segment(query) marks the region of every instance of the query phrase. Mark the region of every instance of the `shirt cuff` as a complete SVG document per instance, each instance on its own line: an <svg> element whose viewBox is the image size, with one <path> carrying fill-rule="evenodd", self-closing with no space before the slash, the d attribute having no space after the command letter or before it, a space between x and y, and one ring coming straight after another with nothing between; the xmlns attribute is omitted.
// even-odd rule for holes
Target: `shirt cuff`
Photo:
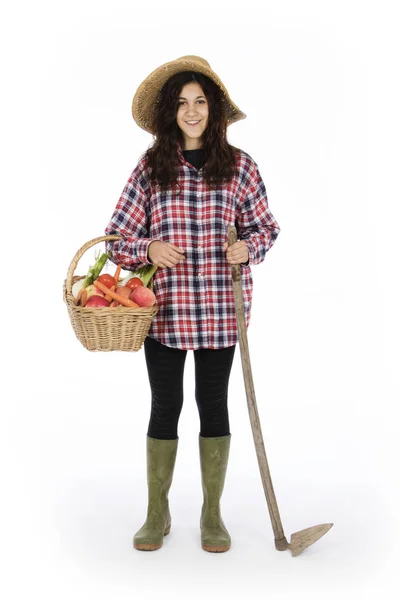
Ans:
<svg viewBox="0 0 400 600"><path fill-rule="evenodd" d="M249 258L248 258L247 262L243 263L240 264L243 264L245 266L250 266L251 262L252 264L253 251L252 247L249 241L245 240L244 240L246 244L247 245Z"/></svg>
<svg viewBox="0 0 400 600"><path fill-rule="evenodd" d="M150 243L155 240L146 238L144 239L139 239L137 242L136 247L137 259L141 262L148 264L152 264L148 257L148 248L150 244Z"/></svg>

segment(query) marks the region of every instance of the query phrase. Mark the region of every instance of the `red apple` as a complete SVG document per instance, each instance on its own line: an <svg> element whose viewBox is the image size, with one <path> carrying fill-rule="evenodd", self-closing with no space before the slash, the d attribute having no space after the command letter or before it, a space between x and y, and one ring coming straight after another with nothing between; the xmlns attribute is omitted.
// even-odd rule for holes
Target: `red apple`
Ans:
<svg viewBox="0 0 400 600"><path fill-rule="evenodd" d="M152 290L144 286L139 286L134 289L130 295L130 299L137 303L140 307L149 307L154 305L156 301L156 297Z"/></svg>
<svg viewBox="0 0 400 600"><path fill-rule="evenodd" d="M142 281L139 277L133 277L127 281L125 285L127 287L128 287L133 291L136 287L144 285Z"/></svg>
<svg viewBox="0 0 400 600"><path fill-rule="evenodd" d="M129 298L132 291L129 287L123 286L121 286L116 288L115 292L126 298Z"/></svg>
<svg viewBox="0 0 400 600"><path fill-rule="evenodd" d="M100 307L108 307L109 303L104 297L96 295L92 295L87 301L85 305L85 307L95 308Z"/></svg>
<svg viewBox="0 0 400 600"><path fill-rule="evenodd" d="M98 281L100 282L107 287L110 288L114 285L116 284L115 280L113 276L107 273L103 274L98 277Z"/></svg>

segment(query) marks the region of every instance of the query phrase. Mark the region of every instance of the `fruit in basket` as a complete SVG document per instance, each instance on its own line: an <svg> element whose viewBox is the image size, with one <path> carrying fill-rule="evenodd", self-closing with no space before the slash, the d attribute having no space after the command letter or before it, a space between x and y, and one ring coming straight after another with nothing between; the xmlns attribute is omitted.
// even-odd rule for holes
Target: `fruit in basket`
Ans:
<svg viewBox="0 0 400 600"><path fill-rule="evenodd" d="M139 305L133 301L129 298L125 298L125 297L108 288L103 284L97 280L94 283L99 289L103 291L113 300L117 301L124 306L132 308L139 308Z"/></svg>
<svg viewBox="0 0 400 600"><path fill-rule="evenodd" d="M133 290L130 296L130 299L137 303L140 307L149 307L154 305L156 301L156 297L151 289L143 286L139 286Z"/></svg>
<svg viewBox="0 0 400 600"><path fill-rule="evenodd" d="M115 291L124 297L129 298L132 291L129 287L125 286L119 286L121 287L117 287Z"/></svg>
<svg viewBox="0 0 400 600"><path fill-rule="evenodd" d="M125 287L127 287L131 289L132 292L136 287L144 285L142 281L139 277L132 277L125 283Z"/></svg>
<svg viewBox="0 0 400 600"><path fill-rule="evenodd" d="M90 308L105 307L109 307L109 303L104 297L93 294L90 298L89 297L85 305L85 307Z"/></svg>
<svg viewBox="0 0 400 600"><path fill-rule="evenodd" d="M106 273L101 275L97 278L97 282L98 281L106 286L106 287L110 288L114 285L116 284L115 278L111 275Z"/></svg>
<svg viewBox="0 0 400 600"><path fill-rule="evenodd" d="M104 296L105 294L94 285L92 284L86 287L87 298L89 298L94 295L101 296L105 297Z"/></svg>

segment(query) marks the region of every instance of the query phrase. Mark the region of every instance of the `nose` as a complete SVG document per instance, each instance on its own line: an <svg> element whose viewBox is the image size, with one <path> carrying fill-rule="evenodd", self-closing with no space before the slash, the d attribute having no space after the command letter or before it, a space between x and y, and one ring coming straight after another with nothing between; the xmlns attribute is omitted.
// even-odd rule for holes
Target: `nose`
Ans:
<svg viewBox="0 0 400 600"><path fill-rule="evenodd" d="M196 114L196 112L193 112L197 110L197 107L195 106L187 106L186 110L186 114L191 115Z"/></svg>

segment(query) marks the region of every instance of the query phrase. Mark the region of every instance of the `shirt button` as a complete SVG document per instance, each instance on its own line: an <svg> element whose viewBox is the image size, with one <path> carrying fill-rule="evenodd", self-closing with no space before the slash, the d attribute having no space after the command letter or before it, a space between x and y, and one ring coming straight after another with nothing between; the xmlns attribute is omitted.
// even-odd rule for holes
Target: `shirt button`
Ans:
<svg viewBox="0 0 400 600"><path fill-rule="evenodd" d="M201 193L199 191L197 194L197 197L201 197Z"/></svg>
<svg viewBox="0 0 400 600"><path fill-rule="evenodd" d="M202 273L198 273L198 277L200 278L204 276L203 275Z"/></svg>

